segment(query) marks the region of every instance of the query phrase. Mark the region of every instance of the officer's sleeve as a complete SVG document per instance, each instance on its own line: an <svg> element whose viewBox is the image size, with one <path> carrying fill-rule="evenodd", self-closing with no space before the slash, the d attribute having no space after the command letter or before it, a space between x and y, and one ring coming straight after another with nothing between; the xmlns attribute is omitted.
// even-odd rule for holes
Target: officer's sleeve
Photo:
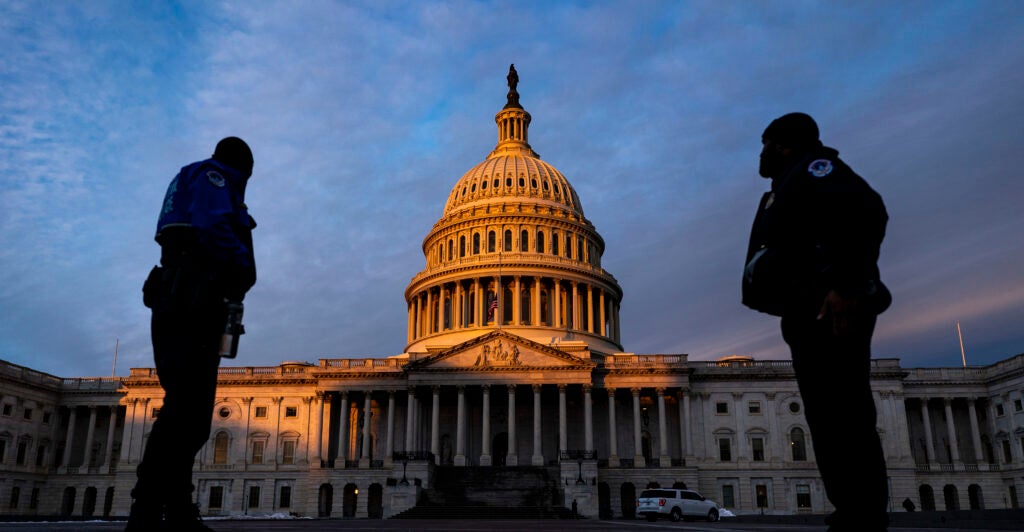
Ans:
<svg viewBox="0 0 1024 532"><path fill-rule="evenodd" d="M252 249L238 238L232 226L234 215L234 207L230 189L223 176L210 169L203 169L192 183L192 203L189 208L193 226L196 230L201 244L225 269L254 270Z"/></svg>

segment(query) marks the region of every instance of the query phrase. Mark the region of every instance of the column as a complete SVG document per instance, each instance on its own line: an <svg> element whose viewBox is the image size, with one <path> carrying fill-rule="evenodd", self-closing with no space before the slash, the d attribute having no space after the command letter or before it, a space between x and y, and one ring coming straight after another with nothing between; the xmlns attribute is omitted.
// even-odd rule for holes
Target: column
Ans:
<svg viewBox="0 0 1024 532"><path fill-rule="evenodd" d="M77 415L76 407L70 405L69 410L69 421L66 435L64 452L62 458L62 467L64 471L67 471L71 457L71 454L75 424ZM141 460L141 451L140 453L140 462ZM145 409L143 410L145 417Z"/></svg>
<svg viewBox="0 0 1024 532"><path fill-rule="evenodd" d="M97 406L90 406L89 409L90 413L87 428L87 432L81 466L87 469L92 466L91 461L91 452L93 444L93 440L95 435L95 429L97 414Z"/></svg>
<svg viewBox="0 0 1024 532"><path fill-rule="evenodd" d="M566 396L566 384L558 384L559 402L559 457L561 460L561 453L567 450L567 419Z"/></svg>
<svg viewBox="0 0 1024 532"><path fill-rule="evenodd" d="M312 457L310 461L318 468L323 458L322 452L323 444L323 420L325 409L324 399L326 395L321 391L316 391L314 399L318 404L316 408L318 413L315 418L314 430L315 438L313 442Z"/></svg>
<svg viewBox="0 0 1024 532"><path fill-rule="evenodd" d="M620 312L619 303L613 303L613 307L615 328L615 338L614 338L617 343L621 343Z"/></svg>
<svg viewBox="0 0 1024 532"><path fill-rule="evenodd" d="M462 317L463 319L461 300L462 289L461 282L457 281L456 280L454 293L452 297L451 312L452 328L456 330L463 328Z"/></svg>
<svg viewBox="0 0 1024 532"><path fill-rule="evenodd" d="M440 464L439 455L440 449L439 420L440 386L436 385L432 387L432 406L431 429L431 452L434 456L433 460L435 465Z"/></svg>
<svg viewBox="0 0 1024 532"><path fill-rule="evenodd" d="M338 447L336 457L336 468L345 468L348 457L348 451L349 433L348 424L349 418L348 391L340 391L339 423L337 441Z"/></svg>
<svg viewBox="0 0 1024 532"><path fill-rule="evenodd" d="M411 300L407 306L407 333L408 341L410 342L414 340L414 322L415 316Z"/></svg>
<svg viewBox="0 0 1024 532"><path fill-rule="evenodd" d="M453 461L456 466L466 466L465 447L465 393L465 386L459 385L457 388L458 397L457 402L457 416L456 453Z"/></svg>
<svg viewBox="0 0 1024 532"><path fill-rule="evenodd" d="M136 407L138 400L134 398L130 399L125 399L126 413L124 426L122 434L121 456L120 461L129 464L132 462L132 447L136 416ZM54 457L51 460L56 461L55 451L47 453ZM55 427L60 425L56 421L56 411L54 415L55 423Z"/></svg>
<svg viewBox="0 0 1024 532"><path fill-rule="evenodd" d="M416 322L417 338L424 336L425 326L424 328L425 321L423 318L424 302L422 294L416 294Z"/></svg>
<svg viewBox="0 0 1024 532"><path fill-rule="evenodd" d="M571 306L572 312L572 323L571 328L574 330L580 330L580 317L578 291L578 285L576 281L571 281L572 293L572 302Z"/></svg>
<svg viewBox="0 0 1024 532"><path fill-rule="evenodd" d="M483 291L478 278L474 279L475 300L473 310L475 317L475 326L480 327L483 325L482 320L483 319L482 308L484 304L482 301L483 297Z"/></svg>
<svg viewBox="0 0 1024 532"><path fill-rule="evenodd" d="M982 448L980 432L976 410L976 402L974 398L968 398L967 401L972 437L972 441L974 449L975 461L976 464L982 464L984 461L984 457Z"/></svg>
<svg viewBox="0 0 1024 532"><path fill-rule="evenodd" d="M592 405L591 395L592 387L590 384L583 384L584 400L584 412L585 434L585 451L589 453L594 451L593 434L593 428Z"/></svg>
<svg viewBox="0 0 1024 532"><path fill-rule="evenodd" d="M277 466L277 444L279 437L280 430L281 410L283 399L283 397L273 397L272 401L276 406L275 425L275 429L268 441L265 451L264 463Z"/></svg>
<svg viewBox="0 0 1024 532"><path fill-rule="evenodd" d="M608 400L609 426L609 467L617 467L620 465L617 453L617 429L615 405L615 388L607 388Z"/></svg>
<svg viewBox="0 0 1024 532"><path fill-rule="evenodd" d="M936 464L935 452L934 448L932 430L928 408L928 398L921 398L922 415L925 434L926 446L926 459L929 464Z"/></svg>
<svg viewBox="0 0 1024 532"><path fill-rule="evenodd" d="M490 385L482 385L482 407L481 440L481 447L480 466L488 466L492 465L491 449L490 410L490 402L489 393Z"/></svg>
<svg viewBox="0 0 1024 532"><path fill-rule="evenodd" d="M666 418L664 388L657 388L656 391L658 399L659 431L660 467L671 467L671 458L668 452L667 422Z"/></svg>
<svg viewBox="0 0 1024 532"><path fill-rule="evenodd" d="M745 422L746 414L743 408L742 399L743 395L742 392L733 392L732 394L734 401L734 410L736 425L736 459L741 460L745 458L750 458L745 453L746 446L744 445L746 436Z"/></svg>
<svg viewBox="0 0 1024 532"><path fill-rule="evenodd" d="M959 464L961 461L959 451L956 430L951 405L951 398L943 398L946 425L947 429L947 435L950 445L953 464Z"/></svg>
<svg viewBox="0 0 1024 532"><path fill-rule="evenodd" d="M561 284L559 279L553 277L552 281L553 289L553 296L554 314L552 322L552 326L556 328L560 327L562 323L561 312Z"/></svg>
<svg viewBox="0 0 1024 532"><path fill-rule="evenodd" d="M386 442L384 452L384 463L385 467L389 467L393 463L394 441L394 421L395 399L395 391L388 391L388 406L387 423Z"/></svg>
<svg viewBox="0 0 1024 532"><path fill-rule="evenodd" d="M413 451L413 430L414 410L415 388L409 386L407 396L406 426L405 433L405 443L404 450L407 454Z"/></svg>
<svg viewBox="0 0 1024 532"><path fill-rule="evenodd" d="M428 335L434 332L433 326L434 320L434 310L432 289L428 288L426 291L426 316L425 314L426 322L426 334Z"/></svg>
<svg viewBox="0 0 1024 532"><path fill-rule="evenodd" d="M596 330L594 321L593 304L593 286L588 284L586 287L587 295L587 331L593 334Z"/></svg>
<svg viewBox="0 0 1024 532"><path fill-rule="evenodd" d="M369 468L370 464L371 446L371 419L372 413L371 409L372 405L372 391L367 390L364 394L364 405L362 435L362 449L359 466L360 468L365 469Z"/></svg>
<svg viewBox="0 0 1024 532"><path fill-rule="evenodd" d="M521 283L520 276L514 276L513 301L513 309L512 325L520 326L521 320L521 309L522 305L521 298Z"/></svg>
<svg viewBox="0 0 1024 532"><path fill-rule="evenodd" d="M533 454L531 462L533 466L543 466L545 462L542 449L542 439L541 408L541 396L542 386L534 383L533 388L534 409L533 407Z"/></svg>
<svg viewBox="0 0 1024 532"><path fill-rule="evenodd" d="M633 400L634 451L634 467L646 467L645 458L642 453L642 444L640 408L640 388L631 388Z"/></svg>
<svg viewBox="0 0 1024 532"><path fill-rule="evenodd" d="M518 466L518 455L516 431L516 407L515 403L516 393L516 385L508 385L508 448L506 462L507 466Z"/></svg>
<svg viewBox="0 0 1024 532"><path fill-rule="evenodd" d="M599 290L600 301L600 327L599 334L602 336L607 336L606 319L606 310L605 291L603 288Z"/></svg>
<svg viewBox="0 0 1024 532"><path fill-rule="evenodd" d="M102 465L106 466L108 469L107 473L112 473L111 468L113 467L112 460L113 447L115 430L119 406L115 405L110 407L110 414L108 424L108 431L106 440L106 444L104 448L105 456Z"/></svg>
<svg viewBox="0 0 1024 532"><path fill-rule="evenodd" d="M543 318L541 315L541 306L540 302L541 296L541 278L536 276L533 279L532 289L533 295L531 299L532 308L530 318L531 325L537 326L543 324Z"/></svg>

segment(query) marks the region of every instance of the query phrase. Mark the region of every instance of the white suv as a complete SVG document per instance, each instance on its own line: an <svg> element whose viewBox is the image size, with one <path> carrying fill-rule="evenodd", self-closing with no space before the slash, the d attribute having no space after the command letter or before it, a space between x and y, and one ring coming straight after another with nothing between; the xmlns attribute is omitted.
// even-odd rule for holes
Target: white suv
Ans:
<svg viewBox="0 0 1024 532"><path fill-rule="evenodd" d="M655 521L659 517L667 517L674 522L686 518L704 518L710 521L717 521L719 517L718 505L713 501L709 500L692 490L670 489L663 489L659 488L642 490L637 500L637 513L646 517L648 521Z"/></svg>

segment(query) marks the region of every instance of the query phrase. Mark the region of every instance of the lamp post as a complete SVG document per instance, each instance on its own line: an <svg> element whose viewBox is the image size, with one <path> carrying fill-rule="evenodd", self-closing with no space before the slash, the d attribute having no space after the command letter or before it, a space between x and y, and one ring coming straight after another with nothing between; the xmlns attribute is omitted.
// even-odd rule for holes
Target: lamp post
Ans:
<svg viewBox="0 0 1024 532"><path fill-rule="evenodd" d="M577 485L581 485L585 484L585 482L582 477L582 464L583 460L582 459L578 460L579 473L576 482Z"/></svg>
<svg viewBox="0 0 1024 532"><path fill-rule="evenodd" d="M406 474L407 464L408 459L404 459L406 460L403 460L403 476L399 483L400 485L404 486L408 486L409 484Z"/></svg>

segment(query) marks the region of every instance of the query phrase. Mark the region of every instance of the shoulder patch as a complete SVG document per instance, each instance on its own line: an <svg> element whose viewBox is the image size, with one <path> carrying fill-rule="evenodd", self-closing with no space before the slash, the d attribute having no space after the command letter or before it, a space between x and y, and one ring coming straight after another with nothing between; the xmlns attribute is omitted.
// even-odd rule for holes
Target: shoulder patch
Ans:
<svg viewBox="0 0 1024 532"><path fill-rule="evenodd" d="M224 187L226 182L224 177L221 174L214 170L206 172L206 175L211 184L217 187Z"/></svg>
<svg viewBox="0 0 1024 532"><path fill-rule="evenodd" d="M808 172L813 176L819 178L824 177L833 171L833 165L831 161L827 159L819 159L810 163L808 167Z"/></svg>

